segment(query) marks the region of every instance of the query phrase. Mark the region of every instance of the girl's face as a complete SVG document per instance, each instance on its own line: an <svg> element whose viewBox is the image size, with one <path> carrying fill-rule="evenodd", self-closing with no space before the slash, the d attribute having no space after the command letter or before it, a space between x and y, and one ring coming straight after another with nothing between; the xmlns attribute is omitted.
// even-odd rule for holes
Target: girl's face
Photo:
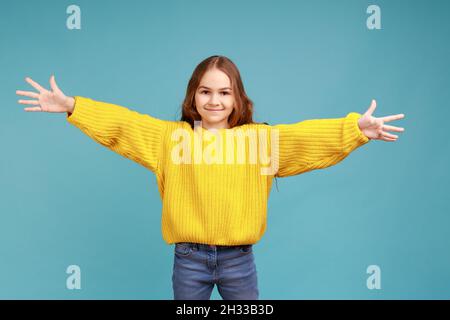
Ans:
<svg viewBox="0 0 450 320"><path fill-rule="evenodd" d="M202 78L195 94L195 106L202 119L202 127L206 129L216 129L229 128L228 119L229 116L233 110L235 101L234 98L229 77L223 72L214 68L207 71Z"/></svg>

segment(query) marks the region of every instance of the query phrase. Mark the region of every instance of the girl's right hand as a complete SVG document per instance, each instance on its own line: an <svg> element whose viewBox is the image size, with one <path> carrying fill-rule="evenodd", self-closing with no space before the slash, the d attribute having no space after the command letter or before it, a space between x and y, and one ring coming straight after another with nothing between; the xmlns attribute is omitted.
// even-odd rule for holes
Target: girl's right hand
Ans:
<svg viewBox="0 0 450 320"><path fill-rule="evenodd" d="M52 75L50 79L50 84L52 91L48 91L30 78L28 76L25 80L39 92L39 93L29 91L25 91L17 90L15 94L35 99L33 100L18 100L19 104L30 105L34 105L34 107L30 107L24 108L25 111L38 112L46 112L63 113L65 112L72 113L74 108L75 101L73 97L68 97L60 90L55 81L54 75Z"/></svg>

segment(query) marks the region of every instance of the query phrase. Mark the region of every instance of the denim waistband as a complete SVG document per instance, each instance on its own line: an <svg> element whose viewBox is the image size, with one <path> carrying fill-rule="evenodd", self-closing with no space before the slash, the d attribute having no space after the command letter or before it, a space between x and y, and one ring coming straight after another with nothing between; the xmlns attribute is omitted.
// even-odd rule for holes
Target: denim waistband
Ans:
<svg viewBox="0 0 450 320"><path fill-rule="evenodd" d="M234 245L230 246L226 245L213 245L196 243L186 242L175 243L177 244L182 244L191 246L192 248L208 250L214 249L217 250L224 250L236 248L247 247L252 247L252 245L251 244L247 245Z"/></svg>

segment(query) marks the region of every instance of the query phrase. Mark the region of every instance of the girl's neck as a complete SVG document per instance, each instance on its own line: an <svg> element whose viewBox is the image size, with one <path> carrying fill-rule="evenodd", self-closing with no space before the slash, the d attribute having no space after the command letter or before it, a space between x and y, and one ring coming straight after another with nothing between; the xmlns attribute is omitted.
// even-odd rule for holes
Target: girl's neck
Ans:
<svg viewBox="0 0 450 320"><path fill-rule="evenodd" d="M208 130L214 130L229 129L230 127L228 123L229 122L217 123L213 123L213 124L202 121L201 124L202 128Z"/></svg>

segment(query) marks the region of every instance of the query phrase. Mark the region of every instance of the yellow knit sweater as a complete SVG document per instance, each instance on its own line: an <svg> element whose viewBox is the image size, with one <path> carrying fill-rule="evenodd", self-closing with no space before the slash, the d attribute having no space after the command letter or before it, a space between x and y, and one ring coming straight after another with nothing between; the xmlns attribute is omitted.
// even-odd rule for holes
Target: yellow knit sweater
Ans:
<svg viewBox="0 0 450 320"><path fill-rule="evenodd" d="M359 129L357 122L361 115L352 111L345 118L308 120L292 124L283 124L271 126L264 124L249 124L216 132L197 127L193 130L187 122L162 120L116 105L76 96L73 114L67 114L67 121L76 126L97 142L125 157L135 161L155 173L162 202L162 238L169 244L180 242L193 242L214 245L231 245L254 244L260 240L266 230L267 204L273 177L292 176L316 169L322 169L339 163L351 152L370 140Z"/></svg>

